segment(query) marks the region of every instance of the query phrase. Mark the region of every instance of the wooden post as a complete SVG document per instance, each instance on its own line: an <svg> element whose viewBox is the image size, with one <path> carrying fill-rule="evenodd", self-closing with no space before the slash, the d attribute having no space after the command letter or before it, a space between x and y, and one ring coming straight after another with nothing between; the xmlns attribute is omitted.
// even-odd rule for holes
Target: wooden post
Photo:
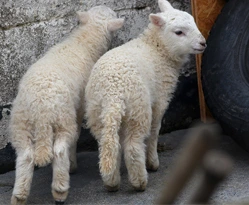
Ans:
<svg viewBox="0 0 249 205"><path fill-rule="evenodd" d="M156 203L157 205L172 204L174 203L177 197L193 174L196 169L200 164L207 152L215 146L219 139L220 126L215 125L204 124L206 125L201 125L190 131L188 135L192 137L186 142L174 166L171 172L167 178L165 184L166 185L163 190L159 199ZM194 197L193 200L197 200L197 197Z"/></svg>
<svg viewBox="0 0 249 205"><path fill-rule="evenodd" d="M207 38L212 27L218 15L225 4L225 0L191 0L192 12L193 15L195 19L197 25L199 29L205 38L207 39ZM197 75L199 98L200 109L201 121L206 122L208 118L212 118L212 117L206 106L205 100L202 88L201 77L201 66L202 56L203 55L200 54L196 55L196 61Z"/></svg>

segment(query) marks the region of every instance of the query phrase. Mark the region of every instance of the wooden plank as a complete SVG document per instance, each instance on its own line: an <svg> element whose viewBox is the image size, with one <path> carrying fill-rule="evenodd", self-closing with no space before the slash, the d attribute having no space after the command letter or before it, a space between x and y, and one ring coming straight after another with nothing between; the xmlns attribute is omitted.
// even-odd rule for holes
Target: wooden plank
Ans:
<svg viewBox="0 0 249 205"><path fill-rule="evenodd" d="M195 19L197 25L199 29L205 38L207 39L207 38L212 27L215 21L221 10L225 4L225 0L191 0L192 13ZM197 56L196 54L196 61L198 88L199 95L200 111L201 119L204 123L205 122L212 117L206 105L204 96L202 88L201 77L201 68L202 54L198 54Z"/></svg>

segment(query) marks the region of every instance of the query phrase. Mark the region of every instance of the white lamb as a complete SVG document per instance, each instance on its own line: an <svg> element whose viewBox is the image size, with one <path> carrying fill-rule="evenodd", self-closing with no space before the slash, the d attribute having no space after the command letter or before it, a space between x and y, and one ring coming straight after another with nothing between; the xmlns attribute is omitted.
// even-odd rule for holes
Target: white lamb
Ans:
<svg viewBox="0 0 249 205"><path fill-rule="evenodd" d="M16 166L16 179L12 197L11 204L25 204L29 193L35 164L36 166L44 166L51 162L53 167L53 172L52 193L55 201L64 202L68 194L69 184L69 168L71 172L77 167L76 158L76 142L78 138L83 117L83 108L84 90L92 68L94 64L109 48L112 37L112 32L122 27L123 23L123 19L118 19L115 12L109 8L104 6L97 6L86 12L77 12L81 23L77 29L65 40L61 43L55 46L42 58L30 67L20 82L18 95L14 101L13 106L10 124L10 138L13 146L16 150L17 155Z"/></svg>
<svg viewBox="0 0 249 205"><path fill-rule="evenodd" d="M91 131L98 141L99 145L100 171L104 184L109 191L118 191L120 184L120 176L121 144L123 149L125 162L128 170L129 180L135 190L141 191L145 190L147 183L147 173L146 168L155 171L159 168L159 163L157 151L157 140L163 114L166 110L176 88L180 69L187 61L190 54L195 54L203 52L206 46L206 42L197 27L192 16L185 12L173 8L167 0L159 0L158 2L161 13L155 14L150 14L149 18L151 22L146 30L138 38L127 43L108 52L98 60L93 69L86 87L86 117ZM145 147L145 138L147 142Z"/></svg>

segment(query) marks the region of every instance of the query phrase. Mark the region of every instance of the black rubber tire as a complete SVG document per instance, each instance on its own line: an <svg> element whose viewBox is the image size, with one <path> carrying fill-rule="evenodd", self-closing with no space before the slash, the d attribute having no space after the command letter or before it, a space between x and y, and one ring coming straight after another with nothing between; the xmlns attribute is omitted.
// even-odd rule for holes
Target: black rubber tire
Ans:
<svg viewBox="0 0 249 205"><path fill-rule="evenodd" d="M207 48L204 53L202 63L202 82L204 94L207 105L215 119L219 122L225 133L234 138L235 141L249 152L249 4L248 0L231 0L226 3L223 9L211 31L207 41Z"/></svg>

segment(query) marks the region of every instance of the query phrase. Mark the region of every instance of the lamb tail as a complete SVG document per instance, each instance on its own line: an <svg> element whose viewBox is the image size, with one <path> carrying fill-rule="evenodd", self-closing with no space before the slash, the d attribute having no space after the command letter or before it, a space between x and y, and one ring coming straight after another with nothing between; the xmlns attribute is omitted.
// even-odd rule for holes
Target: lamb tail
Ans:
<svg viewBox="0 0 249 205"><path fill-rule="evenodd" d="M51 125L47 124L38 124L36 125L35 138L35 154L34 161L36 165L41 167L46 165L52 162L53 156L53 130Z"/></svg>

